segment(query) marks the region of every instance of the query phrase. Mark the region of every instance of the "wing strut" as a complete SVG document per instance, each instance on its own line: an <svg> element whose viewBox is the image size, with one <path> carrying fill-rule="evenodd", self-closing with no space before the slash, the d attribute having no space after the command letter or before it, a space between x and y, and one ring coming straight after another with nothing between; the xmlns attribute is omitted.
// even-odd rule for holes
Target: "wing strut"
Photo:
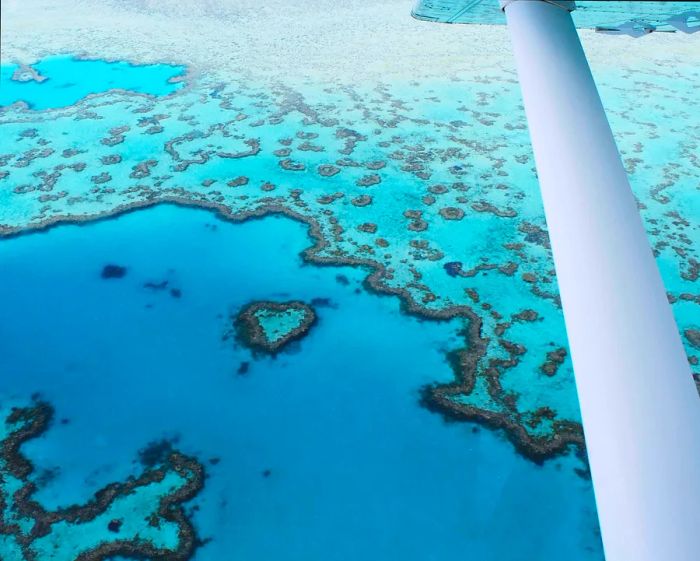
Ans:
<svg viewBox="0 0 700 561"><path fill-rule="evenodd" d="M574 3L540 0L502 1L515 55L556 268L577 385L605 552L607 561L695 561L700 558L697 527L700 520L700 402L674 318L621 159L570 13Z"/></svg>

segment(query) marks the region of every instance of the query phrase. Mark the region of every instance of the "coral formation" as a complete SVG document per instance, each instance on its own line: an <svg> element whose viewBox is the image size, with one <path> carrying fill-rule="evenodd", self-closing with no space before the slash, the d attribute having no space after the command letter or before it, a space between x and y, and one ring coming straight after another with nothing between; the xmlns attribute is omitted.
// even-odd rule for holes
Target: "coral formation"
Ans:
<svg viewBox="0 0 700 561"><path fill-rule="evenodd" d="M579 411L545 223L536 188L523 111L503 111L502 107L518 107L519 93L510 76L499 69L487 77L473 76L456 81L364 86L329 84L314 92L288 84L258 84L241 79L222 83L212 76L189 74L178 91L161 97L116 90L91 96L71 106L34 112L19 104L0 109L0 186L6 202L0 206L0 236L14 236L64 223L85 223L164 203L209 209L234 223L275 213L308 224L312 245L302 254L305 261L317 265L351 265L368 270L365 286L376 293L398 295L411 312L427 319L458 318L466 326L463 346L451 355L471 358L455 371L455 383L425 392L424 404L450 418L467 418L503 428L526 454L535 457L580 441ZM621 96L610 115L622 132L621 151L644 162L654 158L662 142L678 153L679 168L635 164L632 183L645 203L641 210L682 330L694 329L691 319L697 306L697 225L689 219L698 203L687 183L697 177L692 151L679 131L662 139L645 120L646 102ZM699 362L692 331L685 338L691 365ZM79 144L50 132L71 127ZM651 72L643 76L661 90L667 86ZM673 119L679 109L672 106L660 119Z"/></svg>
<svg viewBox="0 0 700 561"><path fill-rule="evenodd" d="M40 435L48 429L53 413L51 406L40 400L27 405L11 405L5 401L0 408L0 531L0 549L3 559L30 561L38 559L74 559L82 561L97 561L117 556L182 561L192 558L197 542L194 529L182 510L182 504L195 496L202 487L204 479L203 468L197 461L172 449L158 458L140 475L125 482L112 483L97 492L88 503L48 511L32 497L37 487L32 476L35 468L20 452L23 443Z"/></svg>
<svg viewBox="0 0 700 561"><path fill-rule="evenodd" d="M237 338L246 346L256 351L274 355L282 350L291 342L305 337L316 321L316 313L312 307L300 301L281 302L263 301L258 301L245 306L235 317L234 322Z"/></svg>

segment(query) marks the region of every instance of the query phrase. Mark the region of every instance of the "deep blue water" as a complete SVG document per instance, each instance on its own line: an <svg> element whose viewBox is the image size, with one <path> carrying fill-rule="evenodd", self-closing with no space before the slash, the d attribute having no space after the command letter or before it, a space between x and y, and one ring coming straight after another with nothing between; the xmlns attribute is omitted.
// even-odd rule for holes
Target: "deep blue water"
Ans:
<svg viewBox="0 0 700 561"><path fill-rule="evenodd" d="M84 60L67 56L57 56L43 59L31 66L47 79L42 82L32 81L22 82L10 79L18 67L14 65L0 65L0 107L7 106L19 101L25 101L31 109L40 110L65 107L74 104L90 94L102 93L114 89L119 89L153 95L167 95L182 87L182 82L169 82L168 80L182 74L185 67L166 64L136 65L121 61L110 62L102 60Z"/></svg>
<svg viewBox="0 0 700 561"><path fill-rule="evenodd" d="M40 470L60 466L60 474L37 493L38 499L49 507L84 501L100 486L138 472L137 451L154 438L179 435L178 447L206 464L209 476L193 519L201 536L214 539L197 552L196 560L267 559L278 561L387 560L572 561L602 559L590 483L572 473L577 461L567 457L538 466L517 456L501 435L463 423L447 424L418 405L418 389L425 383L451 378L443 353L459 344L458 322L421 321L401 314L397 298L372 295L361 289L363 270L303 265L298 253L310 244L305 226L282 217L236 224L224 223L207 211L163 206L84 226L65 226L0 242L0 370L3 392L26 397L39 390L68 424L56 423L48 433L23 448ZM320 321L293 353L253 361L248 351L222 339L230 314L253 299L310 299L329 298L333 306L318 308ZM144 282L165 280L183 292L180 298L143 288ZM126 266L127 274L121 279L102 279L99 274L106 263ZM243 361L252 362L247 376L236 374ZM336 281L339 273L350 279L347 285Z"/></svg>

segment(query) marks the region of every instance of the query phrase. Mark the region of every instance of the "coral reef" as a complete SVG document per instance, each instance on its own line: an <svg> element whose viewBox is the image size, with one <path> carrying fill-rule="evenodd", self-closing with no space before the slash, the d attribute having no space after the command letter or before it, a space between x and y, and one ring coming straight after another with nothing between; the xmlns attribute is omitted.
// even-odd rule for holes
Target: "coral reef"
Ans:
<svg viewBox="0 0 700 561"><path fill-rule="evenodd" d="M236 332L237 339L252 350L269 354L276 354L285 348L290 342L301 339L306 336L311 328L317 320L316 313L312 307L300 301L281 302L263 301L258 301L245 306L237 315L233 321Z"/></svg>
<svg viewBox="0 0 700 561"><path fill-rule="evenodd" d="M549 244L522 111L503 110L519 106L519 93L511 75L499 68L488 75L447 80L364 86L331 82L316 90L282 83L259 84L242 78L223 82L206 75L186 75L187 84L171 95L153 96L115 90L93 95L69 107L32 111L18 104L0 109L0 236L14 236L64 223L85 223L164 203L209 209L234 223L274 214L306 223L312 243L301 257L313 265L351 265L367 270L366 287L374 292L399 296L409 312L426 319L456 318L464 324L464 342L450 354L456 381L424 390L423 404L449 418L468 419L503 428L523 453L536 459L582 442L573 377ZM653 126L646 121L650 105L601 79L601 89L618 95L610 108L623 156L636 162L630 169L644 220L685 339L691 365L699 362L691 318L697 313L698 227L691 219L699 202L690 185L697 180L697 159L690 147L696 128L675 129L671 123L683 112L662 78L649 69L614 77L632 83L641 76L668 97L668 109ZM674 166L651 165L659 152L677 156ZM70 138L50 133L57 129L74 131ZM656 129L672 131L661 138Z"/></svg>
<svg viewBox="0 0 700 561"><path fill-rule="evenodd" d="M123 482L112 483L97 492L88 503L49 511L32 498L37 486L33 478L34 467L21 453L21 444L42 434L49 426L53 413L51 406L41 400L27 405L12 405L6 401L0 407L0 529L0 549L3 559L30 561L41 559L73 559L81 561L97 561L117 556L182 561L192 558L197 542L194 529L182 510L182 503L192 499L202 488L204 477L203 468L197 461L170 448L153 462L141 475Z"/></svg>

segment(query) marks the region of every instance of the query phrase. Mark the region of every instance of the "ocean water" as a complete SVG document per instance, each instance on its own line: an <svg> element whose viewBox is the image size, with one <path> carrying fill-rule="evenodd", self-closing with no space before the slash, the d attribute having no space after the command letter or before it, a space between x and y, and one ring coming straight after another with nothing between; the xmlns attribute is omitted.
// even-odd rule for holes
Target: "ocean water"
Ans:
<svg viewBox="0 0 700 561"><path fill-rule="evenodd" d="M12 78L18 71L22 74L20 66L16 64L0 65L0 108L22 101L32 110L43 110L70 106L89 95L93 95L117 89L152 95L166 95L177 91L184 83L172 80L185 71L184 67L165 64L137 65L122 61L112 61L94 60L65 56L57 56L42 59L29 67L37 73L41 81L30 79L23 81Z"/></svg>
<svg viewBox="0 0 700 561"><path fill-rule="evenodd" d="M96 490L163 468L165 486L144 486L140 513L130 518L119 501L100 514L96 528L61 522L51 535L87 536L84 544L33 543L44 558L61 559L124 535L174 491L172 467L157 451L179 450L205 468L204 487L184 503L183 517L201 539L192 559L366 559L602 560L592 487L581 455L579 413L543 213L515 73L507 63L480 74L373 84L260 81L239 76L185 75L185 67L51 57L32 66L49 80L2 85L0 116L0 396L5 404L31 404L36 393L56 411L50 427L20 448L36 469L30 476L7 478L4 496L23 482L36 482L34 497L47 512L88 504ZM693 62L675 67L674 88L654 64L596 74L688 351L697 371L698 351L688 333L697 328L698 169L695 154L700 125L687 104L699 78ZM319 322L275 358L254 354L234 337L234 317L248 303L299 300L315 307ZM171 527L161 521L141 535L171 552L176 548ZM426 407L425 397L450 386L460 374L473 377L439 406ZM479 352L473 370L455 371L454 352ZM109 511L125 524L121 530L104 530ZM4 81L17 69L2 66ZM641 85L658 95L639 95ZM1 457L0 470L12 471Z"/></svg>
<svg viewBox="0 0 700 561"><path fill-rule="evenodd" d="M0 243L0 287L5 303L0 313L0 370L11 378L11 392L22 397L37 391L55 407L57 419L67 419L22 448L38 469L59 469L35 495L48 509L87 501L98 488L140 472L136 453L154 439L177 438L177 448L202 460L208 473L204 490L192 503L197 531L211 541L196 552L195 560L266 558L282 560L370 558L379 559L558 559L601 559L591 484L572 472L580 460L569 456L539 466L513 453L511 444L498 434L461 423L447 424L417 404L421 385L451 377L442 352L458 345L460 321L427 322L401 313L398 298L368 294L362 287L362 269L304 266L299 254L310 242L305 226L289 219L272 217L238 224L225 223L210 212L166 205L85 226L64 226ZM329 300L317 309L319 322L292 353L254 360L249 351L222 337L230 327L230 314L251 300L299 299L310 303L315 297ZM144 287L144 283L165 281L183 291L180 298ZM100 273L107 263L128 268L123 278L103 279ZM245 375L237 373L242 362L252 364Z"/></svg>

